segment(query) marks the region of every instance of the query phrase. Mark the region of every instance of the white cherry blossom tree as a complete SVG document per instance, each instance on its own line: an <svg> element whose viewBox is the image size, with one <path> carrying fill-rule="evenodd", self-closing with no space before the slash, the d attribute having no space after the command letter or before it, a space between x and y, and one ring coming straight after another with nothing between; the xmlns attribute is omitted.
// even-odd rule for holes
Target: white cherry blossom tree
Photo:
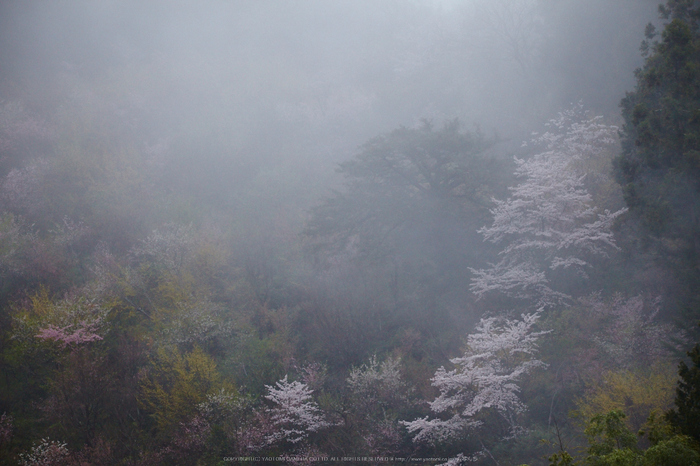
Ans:
<svg viewBox="0 0 700 466"><path fill-rule="evenodd" d="M524 160L516 158L517 168L515 174L524 181L511 189L512 195L506 200L494 200L496 207L491 210L494 224L479 230L487 241L503 245L498 262L484 269L471 271L475 274L470 288L479 298L494 290L511 297L535 300L538 307L560 302L569 298L566 294L550 287L552 275L568 268L584 275L591 256L605 256L616 247L612 229L613 222L628 209L623 208L614 212L597 208L585 186L586 174L582 168L586 159L596 158L604 151L609 151L616 142L617 127L603 124L600 117L587 119L581 116L582 111L579 105L548 122L548 131L534 139L533 143L544 147L544 151Z"/></svg>
<svg viewBox="0 0 700 466"><path fill-rule="evenodd" d="M440 395L429 404L432 411L443 417L432 419L426 417L403 423L410 433L414 434L413 441L434 444L464 436L483 423L477 416L484 410L494 410L508 422L513 436L519 431L516 416L527 409L518 396L520 389L517 382L535 368L547 366L535 358L538 337L548 332L534 332L533 327L540 316L539 312L522 315L522 320L503 319L495 317L482 319L476 328L476 332L468 336L466 352L462 357L451 359L456 368L449 371L443 367L439 368L432 379L432 385L439 389Z"/></svg>
<svg viewBox="0 0 700 466"><path fill-rule="evenodd" d="M265 386L269 394L264 397L277 405L271 409L271 418L276 428L274 432L267 439L270 444L285 440L293 444L297 444L306 438L310 432L315 432L329 425L318 406L312 399L312 391L306 384L297 381L289 382L286 375L282 380L276 382L276 388L272 386Z"/></svg>

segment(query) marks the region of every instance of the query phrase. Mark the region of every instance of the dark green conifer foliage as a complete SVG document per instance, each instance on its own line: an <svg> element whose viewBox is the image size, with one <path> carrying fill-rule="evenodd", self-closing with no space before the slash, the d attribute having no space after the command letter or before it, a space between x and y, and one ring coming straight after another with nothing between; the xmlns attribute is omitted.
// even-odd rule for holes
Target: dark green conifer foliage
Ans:
<svg viewBox="0 0 700 466"><path fill-rule="evenodd" d="M681 433L690 437L700 442L700 344L696 344L694 348L687 353L691 359L689 367L684 361L679 364L679 373L680 379L676 391L675 408L667 413L667 417L670 422L679 429Z"/></svg>
<svg viewBox="0 0 700 466"><path fill-rule="evenodd" d="M640 222L648 244L655 244L655 251L676 274L683 289L678 295L680 306L686 309L698 309L698 300L694 291L700 282L700 143L700 0L670 0L659 8L662 18L668 20L659 39L653 26L648 26L646 32L647 39L642 43L642 52L646 57L645 66L636 72L638 86L621 101L622 112L625 122L622 133L622 152L615 162L617 179L623 187L625 198L631 212Z"/></svg>

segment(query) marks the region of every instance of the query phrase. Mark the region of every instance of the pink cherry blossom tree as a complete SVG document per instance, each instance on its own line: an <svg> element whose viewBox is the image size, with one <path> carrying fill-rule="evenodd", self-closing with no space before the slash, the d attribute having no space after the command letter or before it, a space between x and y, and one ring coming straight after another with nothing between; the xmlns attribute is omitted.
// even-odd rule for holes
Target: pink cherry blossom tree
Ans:
<svg viewBox="0 0 700 466"><path fill-rule="evenodd" d="M40 330L36 337L45 340L53 340L61 344L63 348L68 347L74 347L86 343L104 339L95 332L99 329L101 323L99 320L92 322L81 321L77 326L69 325L62 327L51 325Z"/></svg>
<svg viewBox="0 0 700 466"><path fill-rule="evenodd" d="M74 349L86 343L102 340L108 330L107 317L112 308L96 298L83 296L79 291L72 293L67 293L64 299L52 302L45 296L38 295L34 299L34 307L45 309L42 318L34 322L34 326L38 327L34 337L47 341L54 341L58 343L64 348Z"/></svg>

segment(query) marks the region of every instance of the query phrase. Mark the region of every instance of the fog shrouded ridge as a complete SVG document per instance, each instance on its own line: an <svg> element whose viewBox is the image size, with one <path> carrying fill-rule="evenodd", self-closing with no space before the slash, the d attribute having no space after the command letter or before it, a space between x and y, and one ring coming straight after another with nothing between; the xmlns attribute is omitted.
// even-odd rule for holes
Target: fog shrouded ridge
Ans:
<svg viewBox="0 0 700 466"><path fill-rule="evenodd" d="M457 116L468 129L477 124L487 135L497 133L517 147L528 134L565 107L580 100L597 113L616 118L618 101L633 84L633 70L641 64L638 48L644 24L655 17L655 1L597 1L477 0L458 2L381 1L233 2L2 2L2 86L6 101L21 100L27 105L57 109L84 105L103 108L129 127L129 143L163 150L162 158L181 163L172 184L183 183L220 203L250 191L250 182L264 186L264 197L293 200L307 207L329 182L336 163L348 159L365 139L400 125L415 126L425 117L438 124Z"/></svg>
<svg viewBox="0 0 700 466"><path fill-rule="evenodd" d="M537 126L563 107L581 99L599 113L616 114L617 102L633 83L632 71L642 63L637 51L644 25L655 16L655 2L629 1L470 1L457 2L349 1L325 2L204 2L3 2L3 76L8 93L21 82L25 93L68 97L71 86L86 87L99 95L110 87L117 104L141 105L161 131L178 129L204 118L208 123L225 119L228 132L236 133L240 124L247 135L265 126L264 136L287 141L301 129L339 138L356 138L348 145L401 124L413 125L422 118L444 119L459 116L468 124L479 123L485 130L511 134L518 128Z"/></svg>

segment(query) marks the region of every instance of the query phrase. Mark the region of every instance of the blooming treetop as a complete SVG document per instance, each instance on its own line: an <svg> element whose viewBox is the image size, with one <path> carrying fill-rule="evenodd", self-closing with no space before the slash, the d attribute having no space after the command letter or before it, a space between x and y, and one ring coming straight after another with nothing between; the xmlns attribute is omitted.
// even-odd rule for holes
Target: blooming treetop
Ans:
<svg viewBox="0 0 700 466"><path fill-rule="evenodd" d="M476 333L468 336L467 349L463 357L451 359L456 368L448 372L444 367L439 368L432 379L432 385L439 389L440 395L429 404L432 412L449 414L449 419L431 419L427 417L404 423L410 433L415 433L413 441L434 444L458 437L483 423L475 418L483 409L495 409L509 424L513 435L518 429L514 416L525 411L526 407L518 397L519 387L516 382L537 367L546 367L544 363L534 358L537 348L537 340L544 332L533 332L532 328L540 315L539 311L532 314L524 314L521 321L495 318L482 319L476 328Z"/></svg>
<svg viewBox="0 0 700 466"><path fill-rule="evenodd" d="M39 333L35 337L46 340L54 340L60 343L64 348L68 346L73 347L81 344L104 339L95 332L99 329L100 321L90 323L83 321L77 329L70 325L63 327L57 327L51 324L46 328L41 329Z"/></svg>
<svg viewBox="0 0 700 466"><path fill-rule="evenodd" d="M60 464L67 464L70 454L66 443L51 440L47 438L43 438L38 445L34 445L29 452L19 454L19 464L23 466L38 466Z"/></svg>
<svg viewBox="0 0 700 466"><path fill-rule="evenodd" d="M376 354L369 359L369 363L351 369L347 382L353 394L367 403L375 404L381 402L382 404L392 401L396 402L402 400L407 390L407 387L401 376L399 368L400 360L396 358L389 358L381 363L378 362Z"/></svg>
<svg viewBox="0 0 700 466"><path fill-rule="evenodd" d="M307 437L309 432L315 432L328 426L317 404L311 400L312 390L305 384L297 381L289 383L286 376L276 383L277 388L265 385L269 394L264 397L277 405L271 411L273 421L277 429L274 433L268 436L268 442L273 443L284 440L294 444L303 440Z"/></svg>
<svg viewBox="0 0 700 466"><path fill-rule="evenodd" d="M46 293L41 293L32 298L33 314L40 316L32 322L26 315L15 317L17 335L31 331L34 337L42 340L58 342L63 348L74 349L86 343L102 340L109 329L107 316L112 309L111 305L95 297L85 297L79 290L67 294L62 300L53 302Z"/></svg>
<svg viewBox="0 0 700 466"><path fill-rule="evenodd" d="M496 207L491 210L494 220L492 226L479 229L485 240L504 245L500 253L501 260L485 269L475 270L471 288L478 298L491 291L499 291L511 297L537 300L538 306L548 305L568 298L566 294L551 289L548 274L553 270L571 268L582 274L588 263L586 259L592 255L605 256L610 249L616 248L611 228L615 219L628 209L599 212L584 185L585 175L577 166L577 162L587 158L596 157L615 143L616 127L604 125L598 117L587 119L577 117L580 107L562 113L548 124L551 129L533 141L547 150L526 160L516 159L517 168L515 174L524 180L511 190L512 194L508 200L494 200Z"/></svg>

